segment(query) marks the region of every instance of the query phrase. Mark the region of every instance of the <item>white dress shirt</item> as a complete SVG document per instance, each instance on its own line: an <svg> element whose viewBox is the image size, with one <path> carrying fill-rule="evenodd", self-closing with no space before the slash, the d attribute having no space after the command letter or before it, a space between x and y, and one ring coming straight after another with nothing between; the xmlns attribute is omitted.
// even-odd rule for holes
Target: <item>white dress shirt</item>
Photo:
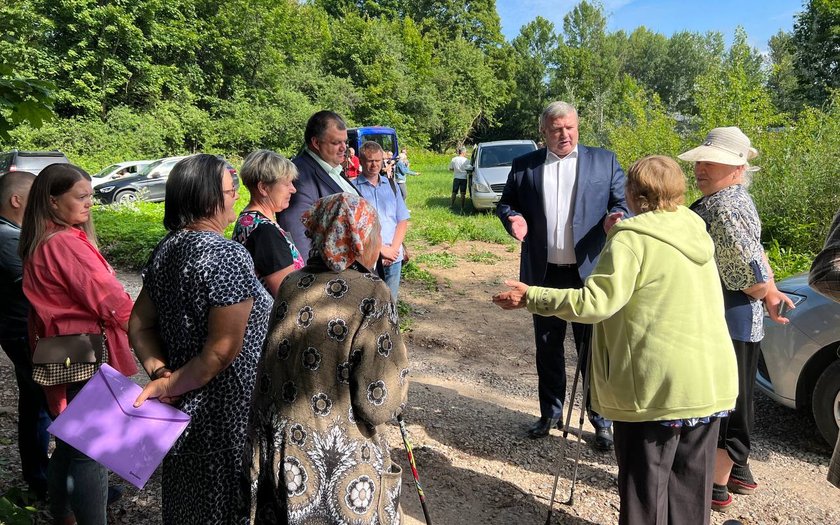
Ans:
<svg viewBox="0 0 840 525"><path fill-rule="evenodd" d="M358 190L347 180L341 176L342 168L341 166L332 166L319 157L316 153L307 148L306 151L326 172L329 177L345 192L359 195Z"/></svg>
<svg viewBox="0 0 840 525"><path fill-rule="evenodd" d="M578 152L577 145L569 154L562 158L548 150L543 170L543 198L546 217L547 235L547 259L550 264L576 264L576 258L574 250L573 224Z"/></svg>

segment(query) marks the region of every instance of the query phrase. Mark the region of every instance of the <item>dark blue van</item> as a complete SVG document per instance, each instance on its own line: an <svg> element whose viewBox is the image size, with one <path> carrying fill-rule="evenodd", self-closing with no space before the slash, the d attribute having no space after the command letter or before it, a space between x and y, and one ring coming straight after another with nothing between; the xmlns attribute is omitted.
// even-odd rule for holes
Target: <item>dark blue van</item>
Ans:
<svg viewBox="0 0 840 525"><path fill-rule="evenodd" d="M348 138L348 147L352 147L358 155L361 145L367 141L374 141L380 144L384 150L393 152L395 158L399 153L399 146L396 132L392 127L371 126L367 127L350 128L347 130Z"/></svg>

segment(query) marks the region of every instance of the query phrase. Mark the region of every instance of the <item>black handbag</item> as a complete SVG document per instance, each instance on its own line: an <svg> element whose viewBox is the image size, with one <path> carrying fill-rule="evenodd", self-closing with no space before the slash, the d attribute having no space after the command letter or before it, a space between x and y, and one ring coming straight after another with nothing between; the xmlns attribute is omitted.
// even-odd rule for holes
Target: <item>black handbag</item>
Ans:
<svg viewBox="0 0 840 525"><path fill-rule="evenodd" d="M104 330L98 334L77 334L56 336L52 337L36 338L36 345L32 360L33 364L33 380L40 385L48 386L85 381L91 378L102 364L108 362L108 353L106 343L106 336Z"/></svg>

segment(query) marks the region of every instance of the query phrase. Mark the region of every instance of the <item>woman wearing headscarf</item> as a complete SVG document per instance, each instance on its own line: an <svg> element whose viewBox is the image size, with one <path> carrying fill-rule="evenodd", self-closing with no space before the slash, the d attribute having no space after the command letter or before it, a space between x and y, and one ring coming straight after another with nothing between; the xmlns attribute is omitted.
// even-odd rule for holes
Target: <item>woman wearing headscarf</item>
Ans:
<svg viewBox="0 0 840 525"><path fill-rule="evenodd" d="M137 369L130 351L126 332L133 303L113 270L98 250L91 216L92 196L91 177L81 168L68 164L52 164L44 169L34 181L30 191L21 232L19 251L23 262L23 290L31 305L29 321L33 342L39 337L105 333L108 364L126 376L134 375ZM107 469L58 438L48 468L48 491L52 516L57 524L72 523L102 525L106 524L106 506L108 495L108 476ZM44 387L49 410L53 416L60 415L86 382L73 382Z"/></svg>
<svg viewBox="0 0 840 525"><path fill-rule="evenodd" d="M238 192L223 159L200 153L176 163L166 183L164 225L170 233L157 245L143 272L143 286L131 316L129 335L137 356L151 380L134 403L137 407L150 397L172 404L192 417L189 425L164 460L162 468L162 523L180 525L217 523L232 524L247 522L247 514L240 503L237 481L242 475L242 454L247 424L247 415L256 375L256 367L265 336L272 300L256 277L251 257L243 246L223 237L223 232L236 218L234 207Z"/></svg>
<svg viewBox="0 0 840 525"><path fill-rule="evenodd" d="M250 200L247 206L239 215L231 239L242 244L252 256L257 276L272 296L276 294L279 285L288 274L304 266L303 258L297 249L289 233L283 230L274 220L276 214L288 208L291 196L296 192L293 182L297 177L297 169L291 161L273 151L259 150L249 154L245 159L240 175L243 183L249 190Z"/></svg>
<svg viewBox="0 0 840 525"><path fill-rule="evenodd" d="M738 366L738 382L739 392L734 411L721 420L711 508L722 511L732 504L731 492L750 495L757 487L748 464L751 447L751 435L754 422L753 403L755 378L760 351L759 343L763 337L763 313L762 300L771 288L772 276L760 241L761 223L755 206L746 188L748 162L759 154L748 138L737 126L711 129L701 145L680 155L681 160L694 162L695 181L703 196L690 207L704 220L715 246L715 256L723 291L726 319Z"/></svg>
<svg viewBox="0 0 840 525"><path fill-rule="evenodd" d="M590 371L592 408L614 422L615 453L619 468L618 486L621 502L618 522L623 525L674 523L708 524L710 520L711 483L720 417L733 407L737 393L736 365L723 314L723 302L712 242L701 219L682 205L685 186L684 175L674 159L655 155L638 160L628 169L625 194L633 216L612 226L597 265L581 289L554 289L507 281L512 290L494 295L493 302L505 309L526 307L533 314L559 317L568 321L594 324Z"/></svg>
<svg viewBox="0 0 840 525"><path fill-rule="evenodd" d="M399 501L401 469L390 460L388 445L382 435L382 425L399 414L406 400L408 367L406 350L399 331L396 308L383 281L370 271L377 261L381 242L375 209L358 196L342 192L322 198L301 217L314 249L306 267L291 274L281 285L276 296L269 331L260 363L251 414L246 458L250 459L249 491L252 524L352 523L357 525L402 523Z"/></svg>

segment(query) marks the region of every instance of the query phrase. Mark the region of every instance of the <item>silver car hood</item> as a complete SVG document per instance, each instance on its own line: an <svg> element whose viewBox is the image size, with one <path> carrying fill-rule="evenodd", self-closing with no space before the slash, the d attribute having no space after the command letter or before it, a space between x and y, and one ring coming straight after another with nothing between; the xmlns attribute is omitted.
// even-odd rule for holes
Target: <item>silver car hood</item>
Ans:
<svg viewBox="0 0 840 525"><path fill-rule="evenodd" d="M507 180L508 175L512 167L508 166L499 166L497 167L489 167L485 168L481 167L475 170L475 174L491 185L500 184L504 184Z"/></svg>

